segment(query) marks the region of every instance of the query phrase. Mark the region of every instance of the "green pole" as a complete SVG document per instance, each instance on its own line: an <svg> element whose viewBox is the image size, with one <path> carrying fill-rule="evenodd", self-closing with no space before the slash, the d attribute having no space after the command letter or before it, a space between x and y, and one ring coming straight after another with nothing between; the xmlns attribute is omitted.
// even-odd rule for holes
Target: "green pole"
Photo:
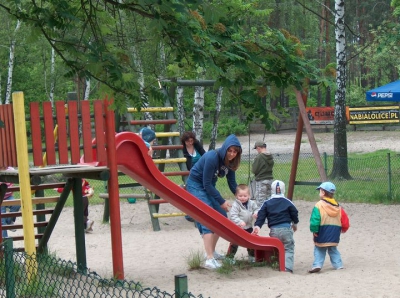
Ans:
<svg viewBox="0 0 400 298"><path fill-rule="evenodd" d="M388 163L388 191L389 199L393 198L392 197L392 188L391 181L392 177L391 172L391 162L390 153L387 153Z"/></svg>
<svg viewBox="0 0 400 298"><path fill-rule="evenodd" d="M109 221L110 214L109 205L109 198L107 197L108 198L104 198L104 206L103 219L103 223L108 223ZM104 185L105 193L108 193L108 188L107 186L108 182L106 181L104 181Z"/></svg>
<svg viewBox="0 0 400 298"><path fill-rule="evenodd" d="M82 190L82 178L73 178L72 180L73 188L72 186L73 195L74 215L75 231L76 253L78 268L79 271L84 274L86 273L87 264L86 257L85 236L83 218L83 213Z"/></svg>
<svg viewBox="0 0 400 298"><path fill-rule="evenodd" d="M189 297L188 294L188 284L187 275L183 274L179 274L181 275L175 275L175 296L176 298L180 298Z"/></svg>
<svg viewBox="0 0 400 298"><path fill-rule="evenodd" d="M324 163L324 167L326 175L327 176L328 175L327 172L327 153L325 152L323 153Z"/></svg>
<svg viewBox="0 0 400 298"><path fill-rule="evenodd" d="M6 297L8 298L12 298L16 297L15 294L15 277L14 270L13 249L13 240L9 238L5 240L5 271L6 293Z"/></svg>

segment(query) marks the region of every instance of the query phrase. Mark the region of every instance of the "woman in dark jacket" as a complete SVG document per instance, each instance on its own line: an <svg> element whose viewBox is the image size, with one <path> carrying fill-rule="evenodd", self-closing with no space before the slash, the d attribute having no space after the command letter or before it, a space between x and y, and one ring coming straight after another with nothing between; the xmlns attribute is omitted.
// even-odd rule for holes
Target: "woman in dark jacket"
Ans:
<svg viewBox="0 0 400 298"><path fill-rule="evenodd" d="M203 147L200 142L196 139L196 137L194 133L190 131L185 131L181 137L181 142L183 146L183 154L186 159L186 163L187 169L189 171L205 152L205 151ZM191 222L195 222L194 221L189 215L185 215L185 219Z"/></svg>
<svg viewBox="0 0 400 298"><path fill-rule="evenodd" d="M196 138L195 134L190 131L188 131L184 133L183 134L181 138L181 142L183 146L183 154L186 159L186 166L189 171L205 152L204 148L201 144Z"/></svg>

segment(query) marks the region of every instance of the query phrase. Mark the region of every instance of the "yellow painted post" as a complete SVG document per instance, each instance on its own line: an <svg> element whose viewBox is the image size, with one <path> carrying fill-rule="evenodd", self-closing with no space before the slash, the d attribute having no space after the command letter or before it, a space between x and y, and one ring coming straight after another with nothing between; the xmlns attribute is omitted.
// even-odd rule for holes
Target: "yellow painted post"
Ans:
<svg viewBox="0 0 400 298"><path fill-rule="evenodd" d="M153 160L155 164L165 164L178 163L182 163L186 162L186 158L172 158L170 159L155 159Z"/></svg>
<svg viewBox="0 0 400 298"><path fill-rule="evenodd" d="M157 138L173 137L181 136L179 132L157 132L155 133Z"/></svg>
<svg viewBox="0 0 400 298"><path fill-rule="evenodd" d="M25 251L29 257L26 261L26 266L28 281L37 273L37 268L35 242L33 215L31 196L31 190L29 170L28 152L26 128L25 117L23 92L14 92L12 96L13 98L13 106L15 127L16 143L18 167L20 190L21 204L21 208L23 224L24 243Z"/></svg>
<svg viewBox="0 0 400 298"><path fill-rule="evenodd" d="M174 110L174 108L172 107L145 107L140 109L140 112L169 112ZM139 112L139 110L135 108L127 108L127 111L131 113Z"/></svg>

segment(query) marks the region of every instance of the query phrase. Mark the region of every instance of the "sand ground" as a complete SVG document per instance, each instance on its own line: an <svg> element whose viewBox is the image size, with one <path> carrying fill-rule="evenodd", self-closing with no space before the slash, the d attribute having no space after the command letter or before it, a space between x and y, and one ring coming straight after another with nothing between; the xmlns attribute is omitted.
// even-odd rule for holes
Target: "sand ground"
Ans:
<svg viewBox="0 0 400 298"><path fill-rule="evenodd" d="M125 278L142 284L147 287L156 287L169 293L174 292L174 275L183 274L188 275L189 291L197 296L201 294L205 297L279 297L283 298L322 297L400 297L400 259L397 253L400 242L397 230L400 206L374 205L342 203L350 218L351 227L347 233L342 235L339 247L345 266L345 270L333 270L327 257L322 272L315 274L306 273L313 261L313 245L308 226L310 214L315 202L294 201L299 211L300 223L294 237L296 241L294 274L276 271L268 267L254 268L236 271L230 275L223 275L207 269L189 270L187 260L191 253L203 250L202 240L193 225L180 217L160 219L161 231L153 232L146 202L131 204L121 199L121 216ZM89 268L106 278L111 278L113 274L110 228L109 224L102 224L103 205L90 206L89 217L95 221L94 232L86 235L87 262ZM398 132L387 131L373 133L369 132L348 132L348 152L363 152L384 149L398 150ZM60 258L75 261L75 245L72 208L65 208L50 240L49 247ZM249 137L240 137L244 149L249 148L259 139L267 141L269 150L273 153L289 153L293 151L295 132L277 134L251 135L249 147ZM315 136L320 152L333 153L333 133L317 133ZM217 251L225 252L228 246L227 242L222 239L218 242ZM301 152L311 152L307 143L307 136L303 135ZM165 204L160 207L160 212L175 212L174 207ZM244 248L240 248L236 258L245 257L247 253ZM264 226L261 235L268 236L268 227Z"/></svg>

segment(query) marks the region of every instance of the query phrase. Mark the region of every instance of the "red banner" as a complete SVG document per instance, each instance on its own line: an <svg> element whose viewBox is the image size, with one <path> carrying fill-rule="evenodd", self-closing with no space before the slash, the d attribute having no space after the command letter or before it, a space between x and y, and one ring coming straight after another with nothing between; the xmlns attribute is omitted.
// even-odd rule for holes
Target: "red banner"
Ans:
<svg viewBox="0 0 400 298"><path fill-rule="evenodd" d="M306 110L309 121L310 119L310 124L329 124L333 125L334 123L334 107L307 107Z"/></svg>

